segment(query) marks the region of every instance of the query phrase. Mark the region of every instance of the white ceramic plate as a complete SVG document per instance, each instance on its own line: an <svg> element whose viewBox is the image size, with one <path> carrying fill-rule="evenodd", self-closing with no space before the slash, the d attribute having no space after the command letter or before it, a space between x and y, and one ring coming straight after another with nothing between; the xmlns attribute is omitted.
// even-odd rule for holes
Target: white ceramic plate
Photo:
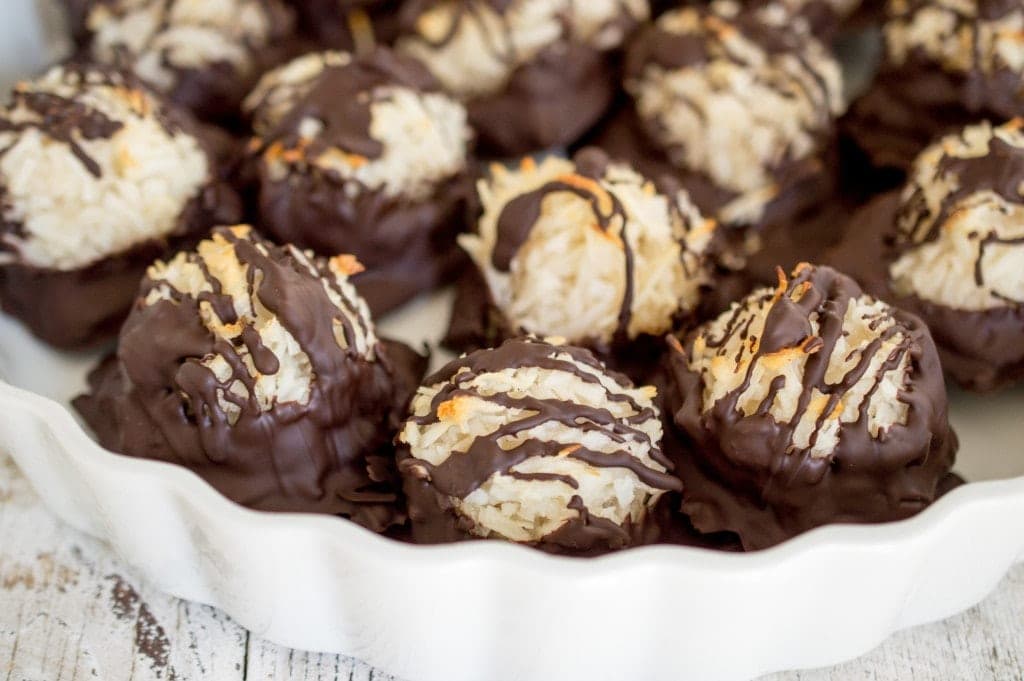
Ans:
<svg viewBox="0 0 1024 681"><path fill-rule="evenodd" d="M915 519L882 526L835 526L818 529L771 550L750 554L727 554L674 546L645 547L597 559L560 558L495 541L426 548L399 544L332 517L257 514L230 503L185 468L113 455L92 442L67 407L68 399L84 389L84 375L99 356L58 354L32 339L17 322L0 317L0 448L11 454L49 506L72 526L109 541L122 558L162 589L177 596L218 606L256 634L291 647L348 654L414 681L613 680L741 679L776 670L833 664L865 652L898 629L945 617L980 601L1024 551L1024 476L1024 438L1024 389L990 398L953 394L953 419L963 442L958 470L974 483L957 489ZM0 11L0 64L16 66L16 76L46 62L41 30L32 18L29 0L5 0ZM438 338L447 319L449 298L440 295L419 302L382 324L384 331L414 344Z"/></svg>

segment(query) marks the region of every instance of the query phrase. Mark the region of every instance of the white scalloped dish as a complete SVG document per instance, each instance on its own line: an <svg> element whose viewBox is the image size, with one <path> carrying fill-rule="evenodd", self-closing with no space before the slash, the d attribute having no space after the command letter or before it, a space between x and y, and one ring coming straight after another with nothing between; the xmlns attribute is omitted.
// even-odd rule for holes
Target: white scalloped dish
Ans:
<svg viewBox="0 0 1024 681"><path fill-rule="evenodd" d="M67 405L85 387L85 376L102 354L59 354L33 339L19 323L0 315L0 448L12 456L48 505L69 524L105 540L142 575L172 595L218 606L254 633L290 647L352 655L395 674L415 681L616 680L739 679L777 670L828 665L862 654L898 629L945 617L980 601L1024 551L1024 388L986 397L953 392L951 416L962 443L956 470L969 481L911 520L883 525L823 527L769 550L740 555L678 546L650 546L592 559L558 557L492 540L441 546L413 546L380 537L352 523L328 516L257 513L233 504L183 467L114 455L93 442ZM0 15L0 63L23 71L46 60L29 0L8 0ZM441 337L451 298L441 294L418 302L381 324L381 332L417 345Z"/></svg>
<svg viewBox="0 0 1024 681"><path fill-rule="evenodd" d="M109 541L122 557L162 589L177 596L216 605L257 634L291 647L350 654L406 678L445 681L491 679L735 679L781 669L827 665L861 654L898 629L948 616L982 599L1024 551L1024 476L1024 450L1024 389L987 397L953 393L952 416L963 443L957 470L974 483L958 488L914 519L885 525L824 527L765 552L729 554L676 546L645 547L595 559L561 558L491 540L428 548L400 544L333 517L257 513L237 507L184 468L109 454L90 439L67 407L99 354L61 355L33 339L17 322L2 317L0 327L0 440L51 508L73 526ZM382 330L415 344L440 336L449 303L447 295L420 302L382 324Z"/></svg>

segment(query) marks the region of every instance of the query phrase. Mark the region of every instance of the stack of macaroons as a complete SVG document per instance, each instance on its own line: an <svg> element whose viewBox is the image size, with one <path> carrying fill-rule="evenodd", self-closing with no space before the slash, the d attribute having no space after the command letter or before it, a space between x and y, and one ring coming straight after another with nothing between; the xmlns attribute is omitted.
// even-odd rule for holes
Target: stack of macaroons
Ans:
<svg viewBox="0 0 1024 681"><path fill-rule="evenodd" d="M617 67L615 53L632 31L650 16L649 0L544 0L407 0L403 7L404 33L396 42L396 49L421 59L448 92L464 101L485 150L499 156L510 157L573 143L606 113L616 90Z"/></svg>
<svg viewBox="0 0 1024 681"><path fill-rule="evenodd" d="M117 349L95 369L76 406L103 445L119 453L186 466L233 501L258 510L312 512L346 517L374 531L423 543L491 538L581 557L656 542L757 550L826 523L905 519L949 489L957 439L949 427L943 369L970 389L987 390L1024 379L1024 126L1014 119L1024 87L1024 7L994 0L890 0L881 76L845 121L855 144L837 134L846 103L840 62L853 22L870 21L871 1L800 0L66 0L80 59L18 86L0 115L0 303L42 340L70 349L118 336ZM426 357L378 335L374 319L458 281L445 346L462 354L425 380ZM891 153L909 158L923 149L904 188L863 204L884 182L857 172ZM391 318L409 338L437 329Z"/></svg>
<svg viewBox="0 0 1024 681"><path fill-rule="evenodd" d="M830 197L834 178L830 162L834 147L835 118L843 109L841 70L832 53L780 4L763 4L749 10L730 0L723 0L706 7L687 7L668 12L637 34L628 51L625 81L629 102L594 139L614 157L627 159L648 176L672 175L683 185L699 208L728 227L741 266L743 257L758 248L756 232L766 225L789 222Z"/></svg>
<svg viewBox="0 0 1024 681"><path fill-rule="evenodd" d="M238 221L242 211L237 195L219 179L216 150L210 132L142 86L133 76L108 67L70 65L54 66L41 77L18 84L0 115L0 301L6 311L20 318L37 336L58 347L73 348L91 345L113 337L127 313L146 267L170 247L199 236L216 223Z"/></svg>
<svg viewBox="0 0 1024 681"><path fill-rule="evenodd" d="M427 379L412 401L410 417L401 432L398 464L403 477L414 539L424 544L492 536L557 552L600 552L642 543L648 532L647 516L663 493L682 489L660 447L662 425L653 387L634 387L627 378L610 372L587 350L524 337L455 360Z"/></svg>
<svg viewBox="0 0 1024 681"><path fill-rule="evenodd" d="M819 525L836 522L878 522L906 518L933 502L952 465L958 442L948 422L946 394L936 350L926 327L918 318L864 294L853 280L831 269L804 264L788 278L780 271L778 287L758 290L675 345L670 361L673 384L665 401L684 444L681 451L671 452L684 486L682 509L700 532L735 532L746 549L765 548Z"/></svg>
<svg viewBox="0 0 1024 681"><path fill-rule="evenodd" d="M379 47L362 56L332 51L305 55L267 74L244 103L255 133L251 148L257 168L261 226L273 237L325 255L346 251L355 254L369 270L354 282L378 315L450 279L464 260L455 245L455 236L464 229L472 190L470 151L473 136L462 104L440 91L434 78L416 59Z"/></svg>
<svg viewBox="0 0 1024 681"><path fill-rule="evenodd" d="M1024 4L999 0L889 0L883 31L885 51L880 71L870 91L853 104L843 127L861 149L872 166L907 170L919 152L938 136L990 117L998 122L1024 113Z"/></svg>
<svg viewBox="0 0 1024 681"><path fill-rule="evenodd" d="M924 318L936 340L946 373L968 389L987 391L1024 380L1024 149L1024 121L1017 119L996 128L986 122L969 126L932 144L916 158L905 188L879 197L856 214L846 238L830 259L863 283L868 291Z"/></svg>
<svg viewBox="0 0 1024 681"><path fill-rule="evenodd" d="M153 265L143 279L136 304L121 332L117 353L90 376L91 394L77 399L76 406L107 448L126 454L182 464L193 470L230 499L259 510L339 513L378 532L401 520L391 442L425 362L408 348L379 340L366 305L347 279L359 264L349 255L323 259L291 246L278 247L255 235L248 226L219 228L194 249Z"/></svg>
<svg viewBox="0 0 1024 681"><path fill-rule="evenodd" d="M294 34L294 13L280 0L67 0L85 58L129 69L154 89L165 94L172 102L186 107L202 118L221 121L235 119L241 101L263 70L286 57Z"/></svg>
<svg viewBox="0 0 1024 681"><path fill-rule="evenodd" d="M479 198L483 212L475 232L464 235L460 241L476 266L476 276L466 277L454 307L447 345L463 350L489 346L522 334L562 337L572 344L587 346L617 366L632 364L643 346L656 364L663 335L693 318L712 279L710 252L716 229L714 221L703 218L684 191L668 178L659 186L625 164L612 162L601 150L590 148L577 153L573 160L549 157L538 164L528 157L514 170L495 165L489 178L479 182Z"/></svg>

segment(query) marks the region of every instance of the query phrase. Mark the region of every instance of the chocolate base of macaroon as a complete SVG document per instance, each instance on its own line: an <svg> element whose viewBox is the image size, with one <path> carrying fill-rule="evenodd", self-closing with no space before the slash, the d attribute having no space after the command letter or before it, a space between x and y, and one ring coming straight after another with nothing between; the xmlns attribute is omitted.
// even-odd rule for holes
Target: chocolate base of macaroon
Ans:
<svg viewBox="0 0 1024 681"><path fill-rule="evenodd" d="M367 302L374 316L382 315L419 295L452 281L469 260L456 243L456 236L464 230L475 202L471 175L467 174L447 181L429 199L415 202L386 196L380 191L365 190L352 197L347 194L345 182L336 182L324 173L292 175L282 182L263 178L259 199L263 228L275 239L328 256L344 253L354 254L367 271L352 277L352 282Z"/></svg>
<svg viewBox="0 0 1024 681"><path fill-rule="evenodd" d="M604 536L600 528L601 518L578 519L569 522L541 542L522 544L551 554L585 558L595 557L630 548L666 544L736 552L742 550L734 534L707 535L697 532L686 517L679 512L679 497L674 494L666 494L648 514L641 525L624 528L613 524L607 534L619 537L624 531L629 535L628 546L613 549L600 541ZM409 511L410 521L406 533L393 537L417 544L432 545L482 540L471 533L468 523L451 511L450 503L423 481L406 478L403 487ZM403 458L400 449L399 460ZM570 548L575 546L588 548Z"/></svg>
<svg viewBox="0 0 1024 681"><path fill-rule="evenodd" d="M334 427L329 436L334 445L344 450L347 444L367 441L367 433L381 431L376 455L365 456L365 470L352 470L343 466L322 476L311 468L311 453L300 431L286 433L273 427L275 422L269 418L263 438L274 441L274 461L253 460L253 450L240 443L224 461L211 461L198 451L192 458L179 456L166 438L158 420L131 388L117 354L109 356L88 376L89 392L74 399L73 405L106 449L131 456L177 464L190 469L226 497L246 507L264 511L321 513L344 516L378 533L406 520L397 491L399 484L391 438L407 404L425 372L428 360L403 344L382 339L390 373L380 364L368 365L360 382L394 381L394 404L386 405L394 414L394 423L384 424L355 416L342 428ZM306 419L305 429L316 428L314 420ZM319 435L307 430L306 435L312 437ZM300 428L294 421L288 428Z"/></svg>
<svg viewBox="0 0 1024 681"><path fill-rule="evenodd" d="M896 508L891 507L881 494L874 500L865 497L863 505L845 512L830 512L821 516L814 525L793 524L791 518L749 497L737 494L721 482L718 473L704 469L693 454L689 444L675 450L665 449L676 465L676 473L684 482L685 496L679 508L697 532L712 532L708 541L726 541L732 534L722 528L738 531L745 541L735 540L741 548L732 550L758 550L774 546L816 527L829 524L864 524L890 522L912 517L946 494L966 483L961 477L953 473L947 473L938 478L937 483L920 488L926 497L910 497ZM947 443L942 450L956 447L956 437L952 434L952 444ZM908 478L914 472L908 471Z"/></svg>
<svg viewBox="0 0 1024 681"><path fill-rule="evenodd" d="M685 495L680 508L698 532L706 532L721 536L724 531L734 531L744 538L741 543L743 550L751 551L772 547L811 529L828 524L866 524L896 521L914 516L936 500L962 483L959 477L949 473L940 475L934 484L920 485L910 477L916 472L908 468L906 490L916 493L897 506L892 507L881 492L874 498L862 497L863 504L849 509L824 509L813 524L797 522L791 517L750 497L737 494L722 482L718 472L705 469L692 453L692 443L675 452L665 450L676 464L676 472L684 483ZM956 437L952 434L952 444L947 439L934 455L925 460L949 458L948 452L956 447ZM864 484L867 480L851 481L851 484Z"/></svg>
<svg viewBox="0 0 1024 681"><path fill-rule="evenodd" d="M304 0L295 3L302 30L316 40L321 49L326 48L351 52L368 46L358 42L365 37L379 44L391 44L400 32L400 15L402 0L367 0L348 2L336 0ZM356 31L366 31L366 36L355 36Z"/></svg>
<svg viewBox="0 0 1024 681"><path fill-rule="evenodd" d="M675 179L688 193L701 212L710 217L718 217L722 208L738 195L717 185L705 174L685 171L674 165L662 150L650 140L632 106L626 102L585 142L601 147L614 159L628 162L640 172L650 178L670 177ZM828 169L833 165L820 158L809 158L781 168L775 178L779 190L773 199L768 203L756 224L750 225L749 229L757 230L766 225L790 224L803 213L824 201L834 192L836 181L834 173ZM836 152L830 149L824 159L834 158Z"/></svg>
<svg viewBox="0 0 1024 681"><path fill-rule="evenodd" d="M894 178L897 183L923 149L942 135L960 130L966 125L986 119L1001 122L1024 112L1024 108L1016 99L1020 88L1015 76L1007 71L984 79L980 74L960 76L940 72L932 65L908 65L897 72L880 74L867 92L854 102L840 122L841 133L852 141L862 155L854 169L858 178L872 188L881 180ZM877 187L883 191L895 185Z"/></svg>
<svg viewBox="0 0 1024 681"><path fill-rule="evenodd" d="M53 346L65 350L84 349L100 345L115 338L137 295L139 283L149 266L157 259L177 249L189 247L213 225L237 223L243 217L240 201L235 192L223 184L217 183L207 188L187 205L179 218L179 227L165 240L151 240L82 268L71 270L48 269L15 262L0 265L0 306L7 313L21 320L36 337Z"/></svg>
<svg viewBox="0 0 1024 681"><path fill-rule="evenodd" d="M966 310L952 308L911 296L898 295L890 285L889 268L897 257L892 240L900 198L900 192L893 192L874 200L852 217L851 225L856 225L845 240L828 254L827 259L832 265L845 271L859 282L867 292L896 306L914 313L926 321L938 348L943 368L949 376L964 388L978 392L993 391L1024 380L1024 306L1014 305L988 310Z"/></svg>
<svg viewBox="0 0 1024 681"><path fill-rule="evenodd" d="M166 245L151 240L126 252L105 259L86 267L72 270L54 270L16 263L0 265L0 304L6 313L18 318L39 339L57 348L68 350L89 348L114 339L136 296L139 283L148 267L166 251Z"/></svg>
<svg viewBox="0 0 1024 681"><path fill-rule="evenodd" d="M523 336L524 331L512 327L493 301L486 282L475 267L469 266L455 282L455 292L449 325L440 345L458 354L499 346L506 340ZM661 358L666 349L662 337L645 334L633 339L614 340L610 342L580 340L573 343L591 351L612 370L624 374L638 385L651 383L661 369ZM677 319L676 328L684 328L697 320L695 315L692 319Z"/></svg>
<svg viewBox="0 0 1024 681"><path fill-rule="evenodd" d="M499 157L516 157L540 150L567 146L580 138L605 114L614 99L616 76L619 67L614 57L595 49L568 41L560 41L544 49L530 62L516 69L500 92L468 100L466 104L470 122L478 133L478 147L483 154Z"/></svg>

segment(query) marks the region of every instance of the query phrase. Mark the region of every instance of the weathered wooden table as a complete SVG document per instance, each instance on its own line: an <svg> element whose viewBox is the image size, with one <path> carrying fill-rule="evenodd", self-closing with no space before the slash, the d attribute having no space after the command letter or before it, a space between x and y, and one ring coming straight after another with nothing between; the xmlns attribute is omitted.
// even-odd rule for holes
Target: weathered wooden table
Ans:
<svg viewBox="0 0 1024 681"><path fill-rule="evenodd" d="M291 651L254 637L216 609L163 596L129 571L104 544L62 525L42 504L9 460L0 453L0 681L65 681L95 679L103 681L213 679L217 681L260 679L322 681L338 679L392 681L389 676L351 658ZM801 680L910 679L917 681L1024 679L1024 564L1007 576L999 590L979 606L954 619L899 634L864 658L832 669L773 675L771 681Z"/></svg>

